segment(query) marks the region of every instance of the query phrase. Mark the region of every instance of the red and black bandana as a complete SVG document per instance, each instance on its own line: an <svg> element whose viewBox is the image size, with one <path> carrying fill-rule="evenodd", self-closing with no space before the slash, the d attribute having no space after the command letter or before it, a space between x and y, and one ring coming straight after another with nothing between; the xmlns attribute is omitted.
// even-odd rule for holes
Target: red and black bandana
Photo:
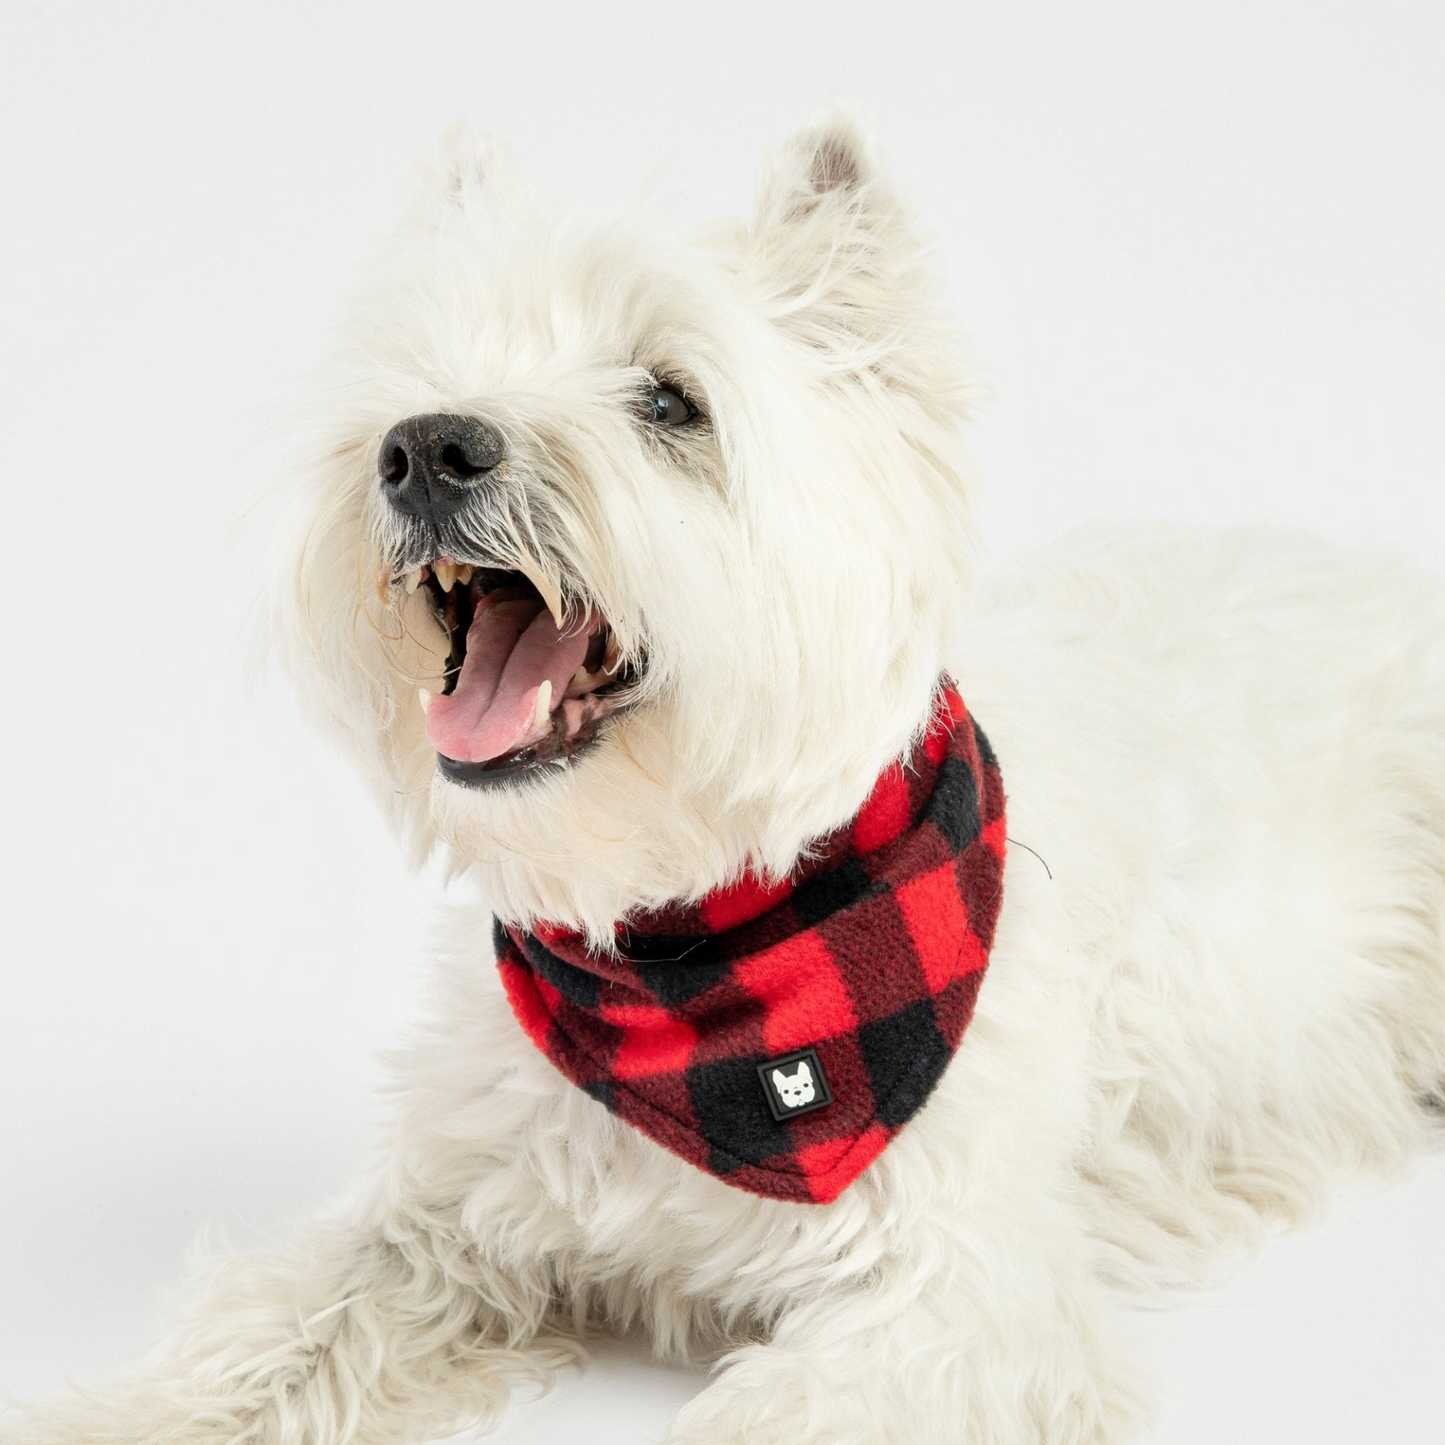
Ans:
<svg viewBox="0 0 1445 1445"><path fill-rule="evenodd" d="M822 1204L833 1200L870 1164L926 1100L962 1040L987 963L1001 900L1005 841L1004 795L997 760L951 685L939 691L934 722L910 758L887 769L852 822L820 841L789 878L771 885L749 876L694 903L643 913L618 925L618 954L600 957L574 931L538 924L531 933L496 925L498 962L511 1005L527 1034L566 1077L646 1136L726 1183L768 1197Z"/></svg>

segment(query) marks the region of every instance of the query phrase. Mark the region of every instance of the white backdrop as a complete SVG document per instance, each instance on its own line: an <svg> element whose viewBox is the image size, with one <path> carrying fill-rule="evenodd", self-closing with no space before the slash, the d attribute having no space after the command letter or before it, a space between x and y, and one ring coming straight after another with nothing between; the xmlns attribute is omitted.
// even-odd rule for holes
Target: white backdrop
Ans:
<svg viewBox="0 0 1445 1445"><path fill-rule="evenodd" d="M977 438L991 488L984 518L995 557L1092 515L1292 520L1445 567L1445 283L1445 8L1436 0L1213 0L1203 4L751 3L715 7L573 4L89 5L10 0L0 14L0 264L7 704L0 1028L0 1386L27 1393L115 1365L151 1339L188 1244L208 1221L249 1242L344 1186L364 1156L382 1050L399 1037L425 969L424 898L340 761L300 728L284 695L245 686L246 625L258 584L255 535L233 521L281 445L267 419L317 355L342 286L404 197L414 160L457 114L511 138L527 164L563 193L650 174L697 212L746 208L756 156L833 92L869 103L900 183L921 208L997 394ZM1139 1324L1165 1401L1153 1445L1436 1445L1445 1413L1445 1169L1438 1160L1395 1192L1347 1198L1319 1231L1284 1242L1222 1290ZM698 1381L609 1350L592 1373L511 1417L508 1442L651 1440Z"/></svg>

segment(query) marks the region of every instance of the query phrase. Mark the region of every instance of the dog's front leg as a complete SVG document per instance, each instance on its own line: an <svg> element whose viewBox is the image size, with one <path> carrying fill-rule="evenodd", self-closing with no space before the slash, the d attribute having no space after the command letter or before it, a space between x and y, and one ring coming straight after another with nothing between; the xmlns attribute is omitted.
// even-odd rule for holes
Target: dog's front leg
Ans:
<svg viewBox="0 0 1445 1445"><path fill-rule="evenodd" d="M544 1383L554 1368L577 1353L575 1342L550 1326L551 1290L547 1279L503 1272L477 1254L444 1211L388 1206L316 1227L281 1256L231 1259L191 1285L172 1336L149 1359L103 1387L0 1416L2 1445L381 1445L438 1438L474 1422L494 1419L517 1381Z"/></svg>
<svg viewBox="0 0 1445 1445"><path fill-rule="evenodd" d="M891 1283L884 1272L787 1310L767 1344L750 1345L730 1356L716 1382L675 1418L667 1445L1023 1445L1120 1445L1131 1438L1146 1409L1130 1368L1115 1352L1100 1292L1071 1258L1049 1258L1049 1241L1015 1234L1011 1241L980 1236L951 1244L931 1262L926 1283L919 1283L917 1253Z"/></svg>

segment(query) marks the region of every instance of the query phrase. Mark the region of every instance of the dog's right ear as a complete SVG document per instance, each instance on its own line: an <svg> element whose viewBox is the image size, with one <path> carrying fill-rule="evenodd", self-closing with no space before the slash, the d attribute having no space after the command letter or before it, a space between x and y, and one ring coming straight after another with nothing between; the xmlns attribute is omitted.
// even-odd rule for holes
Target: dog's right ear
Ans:
<svg viewBox="0 0 1445 1445"><path fill-rule="evenodd" d="M421 165L417 197L411 209L412 218L422 224L440 221L446 214L484 206L509 212L520 209L526 198L526 188L516 157L508 145L489 134L474 130L464 121L456 121L444 135L438 147Z"/></svg>
<svg viewBox="0 0 1445 1445"><path fill-rule="evenodd" d="M792 136L764 169L759 183L750 248L753 266L768 295L777 321L816 345L826 347L879 340L896 329L901 309L911 303L927 273L920 264L922 249L892 189L880 171L871 130L853 108L836 105Z"/></svg>

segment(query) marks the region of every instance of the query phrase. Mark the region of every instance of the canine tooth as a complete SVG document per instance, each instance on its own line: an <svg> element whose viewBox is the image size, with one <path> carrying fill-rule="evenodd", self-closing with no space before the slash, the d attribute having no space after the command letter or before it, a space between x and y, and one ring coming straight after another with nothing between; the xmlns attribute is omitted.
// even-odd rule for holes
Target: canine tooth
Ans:
<svg viewBox="0 0 1445 1445"><path fill-rule="evenodd" d="M533 729L543 725L550 716L552 687L551 679L546 679L539 686L532 724Z"/></svg>
<svg viewBox="0 0 1445 1445"><path fill-rule="evenodd" d="M426 715L434 695L429 691L423 688L419 690L419 700L423 714Z"/></svg>
<svg viewBox="0 0 1445 1445"><path fill-rule="evenodd" d="M544 585L539 587L552 619L559 632L564 631L566 620L565 612L560 593L548 580L543 578Z"/></svg>
<svg viewBox="0 0 1445 1445"><path fill-rule="evenodd" d="M458 570L457 565L449 561L439 560L434 564L434 571L443 592L450 592L457 578Z"/></svg>
<svg viewBox="0 0 1445 1445"><path fill-rule="evenodd" d="M543 570L531 557L524 557L519 569L537 590L542 597L559 632L563 630L565 625L565 614L560 591Z"/></svg>
<svg viewBox="0 0 1445 1445"><path fill-rule="evenodd" d="M455 577L458 582L464 584L469 584L473 578L474 572L473 566L469 564L458 564L455 568Z"/></svg>
<svg viewBox="0 0 1445 1445"><path fill-rule="evenodd" d="M406 573L404 580L405 591L409 595L414 594L423 580L423 568L418 568Z"/></svg>

